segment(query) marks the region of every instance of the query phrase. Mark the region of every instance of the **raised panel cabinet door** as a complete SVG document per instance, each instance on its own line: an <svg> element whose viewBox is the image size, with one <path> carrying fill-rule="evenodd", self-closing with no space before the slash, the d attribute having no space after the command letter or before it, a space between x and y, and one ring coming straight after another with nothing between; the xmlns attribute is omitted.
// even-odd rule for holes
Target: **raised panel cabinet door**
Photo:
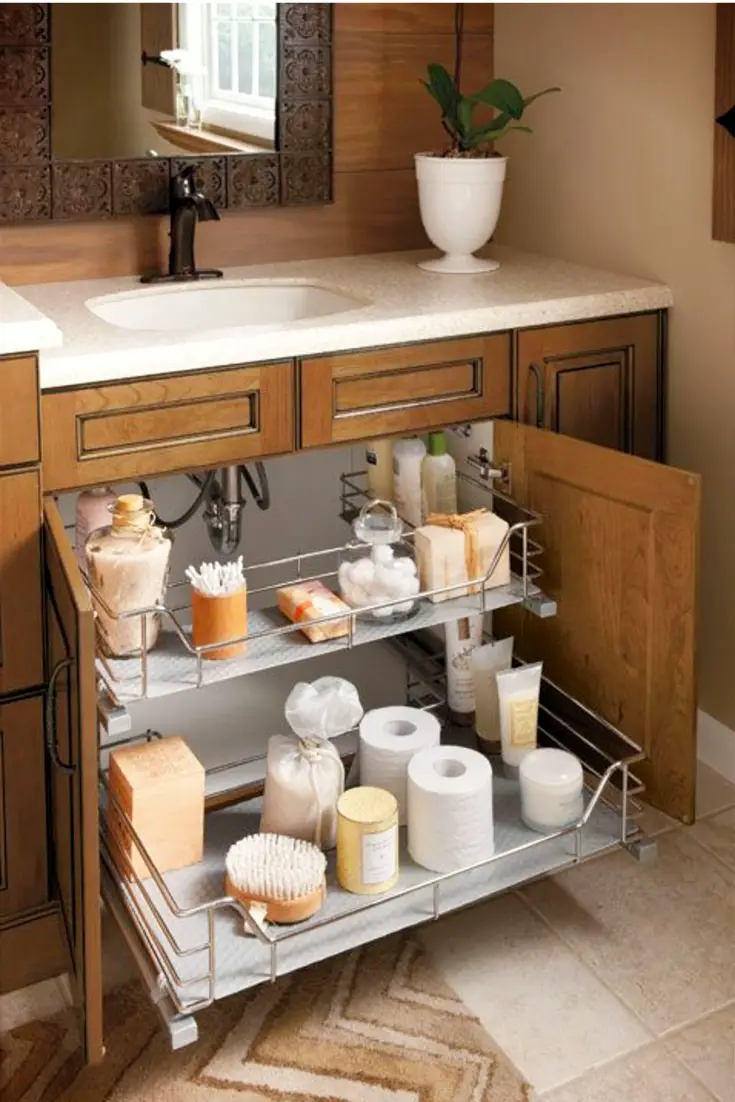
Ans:
<svg viewBox="0 0 735 1102"><path fill-rule="evenodd" d="M0 920L43 905L48 899L46 816L45 751L43 733L43 710L41 697L0 704Z"/></svg>
<svg viewBox="0 0 735 1102"><path fill-rule="evenodd" d="M510 411L511 378L509 333L497 334L315 357L302 360L300 367L301 407L301 446L306 448L413 432L423 432L449 424L508 415Z"/></svg>
<svg viewBox="0 0 735 1102"><path fill-rule="evenodd" d="M520 609L494 614L494 634L515 634L517 651L526 659L543 660L547 676L605 718L643 748L648 759L635 770L645 780L648 802L684 822L693 822L696 767L696 645L700 480L696 475L511 422L498 422L494 428L494 463L511 463L512 495L520 503L541 513L544 518L539 540L543 546L541 587L558 602L557 616L542 620Z"/></svg>
<svg viewBox="0 0 735 1102"><path fill-rule="evenodd" d="M0 370L2 374L2 396L0 400L0 468L38 463L40 458L40 441L38 399L38 372L36 356L19 356L15 357L0 357Z"/></svg>
<svg viewBox="0 0 735 1102"><path fill-rule="evenodd" d="M149 475L212 468L291 451L294 446L294 369L291 361L136 379L125 382L44 392L41 401L44 459L44 491L49 491L135 479Z"/></svg>
<svg viewBox="0 0 735 1102"><path fill-rule="evenodd" d="M663 459L663 405L660 333L661 319L658 312L519 331L517 335L516 375L516 414L519 421L613 449L652 459Z"/></svg>
<svg viewBox="0 0 735 1102"><path fill-rule="evenodd" d="M0 474L0 695L42 685L44 680L43 657L42 584L41 547L40 535L41 511L39 477L36 470L11 474Z"/></svg>
<svg viewBox="0 0 735 1102"><path fill-rule="evenodd" d="M102 1005L99 848L98 835L98 760L94 650L94 627L92 607L55 503L47 498L44 504L44 542L46 585L48 689L46 712L53 878L67 939L77 1006L82 1020L82 1034L86 1062L95 1063L102 1059Z"/></svg>

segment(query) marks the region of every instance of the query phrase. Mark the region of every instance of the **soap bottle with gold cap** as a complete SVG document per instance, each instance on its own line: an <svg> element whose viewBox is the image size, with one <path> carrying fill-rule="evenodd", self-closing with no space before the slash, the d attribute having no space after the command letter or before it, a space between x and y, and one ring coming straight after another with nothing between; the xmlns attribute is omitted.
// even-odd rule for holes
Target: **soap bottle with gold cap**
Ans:
<svg viewBox="0 0 735 1102"><path fill-rule="evenodd" d="M119 495L110 506L111 525L92 531L85 544L85 556L97 617L98 637L104 651L112 657L130 656L152 648L157 640L160 628L160 614L152 611L141 616L119 617L122 613L149 608L162 602L168 578L172 539L168 532L156 525L152 503L139 494Z"/></svg>

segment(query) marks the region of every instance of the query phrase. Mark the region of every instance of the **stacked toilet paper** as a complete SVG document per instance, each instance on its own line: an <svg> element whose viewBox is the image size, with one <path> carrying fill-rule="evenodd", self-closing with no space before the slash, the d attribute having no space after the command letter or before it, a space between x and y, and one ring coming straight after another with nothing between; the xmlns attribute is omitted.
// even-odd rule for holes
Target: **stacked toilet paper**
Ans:
<svg viewBox="0 0 735 1102"><path fill-rule="evenodd" d="M488 760L476 751L460 747L438 745L423 750L413 756L408 766L408 852L416 863L434 872L452 872L472 865L492 856L494 849L492 788L492 769Z"/></svg>
<svg viewBox="0 0 735 1102"><path fill-rule="evenodd" d="M439 722L432 714L419 709L403 706L396 706L373 710L366 714L360 724L360 784L387 790L394 795L398 803L399 823L404 826L408 822L407 780L409 764L418 752L439 745L441 729Z"/></svg>

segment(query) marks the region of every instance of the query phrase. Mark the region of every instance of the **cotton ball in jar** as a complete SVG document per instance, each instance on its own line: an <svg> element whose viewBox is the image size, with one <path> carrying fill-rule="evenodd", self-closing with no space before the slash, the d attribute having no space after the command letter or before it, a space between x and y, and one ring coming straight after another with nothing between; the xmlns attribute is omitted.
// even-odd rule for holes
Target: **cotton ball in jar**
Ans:
<svg viewBox="0 0 735 1102"><path fill-rule="evenodd" d="M393 561L394 556L393 549L388 545L375 545L372 552L372 556L375 563L387 564Z"/></svg>
<svg viewBox="0 0 735 1102"><path fill-rule="evenodd" d="M417 569L415 561L411 558L407 556L401 556L394 559L394 568L402 574L415 576L417 573Z"/></svg>
<svg viewBox="0 0 735 1102"><path fill-rule="evenodd" d="M368 589L373 583L376 568L370 558L365 557L351 564L350 579L353 583L363 588Z"/></svg>

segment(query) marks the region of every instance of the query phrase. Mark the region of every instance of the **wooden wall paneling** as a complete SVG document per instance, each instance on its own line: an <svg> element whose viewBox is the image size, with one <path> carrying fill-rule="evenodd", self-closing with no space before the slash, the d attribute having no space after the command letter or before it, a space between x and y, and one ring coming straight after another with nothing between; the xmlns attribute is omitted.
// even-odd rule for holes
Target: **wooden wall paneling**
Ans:
<svg viewBox="0 0 735 1102"><path fill-rule="evenodd" d="M175 3L140 3L140 16L141 46L143 52L155 56L164 51L178 46L178 22ZM156 64L149 63L141 66L141 81L142 103L144 107L169 115L175 115L175 77L172 69Z"/></svg>
<svg viewBox="0 0 735 1102"><path fill-rule="evenodd" d="M720 125L715 123L714 130L713 222L713 237L717 240L735 243L735 138ZM735 107L735 3L717 3L716 57L715 62L715 118Z"/></svg>
<svg viewBox="0 0 735 1102"><path fill-rule="evenodd" d="M361 4L334 5L334 63L335 156L338 164L334 179L334 201L331 205L299 208L271 208L266 211L225 212L222 223L203 224L197 230L197 260L204 266L220 266L426 247L428 243L420 223L411 155L417 150L416 133L425 141L438 125L436 105L418 83L440 44L443 58L452 56L453 4ZM168 220L150 216L89 223L8 226L0 229L0 278L11 284L111 277L138 273L166 265ZM351 73L340 63L343 36L359 32L378 36L387 55L394 57L402 48L412 60L402 77L404 87L417 83L411 94L414 126L391 125L384 152L374 134L357 125L351 94ZM492 79L493 4L468 4L466 11L466 33L482 39L477 46L468 42L467 49L479 85ZM375 69L377 83L361 101L360 111L387 114L383 104L385 74ZM404 111L402 102L390 101L391 112ZM374 58L376 51L373 41L367 53ZM404 151L396 147L398 141L407 143Z"/></svg>

